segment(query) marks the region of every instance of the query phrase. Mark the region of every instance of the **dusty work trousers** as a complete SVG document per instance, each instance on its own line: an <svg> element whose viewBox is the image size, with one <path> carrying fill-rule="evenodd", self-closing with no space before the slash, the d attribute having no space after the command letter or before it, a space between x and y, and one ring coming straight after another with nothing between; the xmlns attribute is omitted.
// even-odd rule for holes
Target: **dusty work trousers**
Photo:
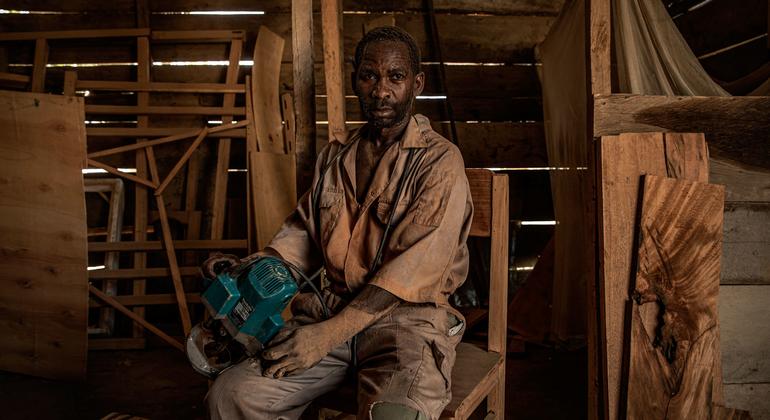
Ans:
<svg viewBox="0 0 770 420"><path fill-rule="evenodd" d="M455 348L462 336L460 321L445 309L430 305L403 304L359 334L355 339L356 367L352 363L352 344L348 342L338 346L313 367L299 374L276 379L262 376L261 361L249 359L223 372L216 380L205 399L211 419L297 419L313 400L337 388L355 373L357 378L359 419L368 419L371 407L376 403L385 402L407 406L418 411L430 419L437 419L451 398L451 372L455 358Z"/></svg>

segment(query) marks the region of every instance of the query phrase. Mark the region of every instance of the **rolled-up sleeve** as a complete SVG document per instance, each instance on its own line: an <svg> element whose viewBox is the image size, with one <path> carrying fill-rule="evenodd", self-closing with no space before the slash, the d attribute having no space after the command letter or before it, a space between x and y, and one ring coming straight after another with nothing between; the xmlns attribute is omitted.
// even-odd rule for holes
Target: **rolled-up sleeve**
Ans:
<svg viewBox="0 0 770 420"><path fill-rule="evenodd" d="M383 257L383 264L371 279L369 283L384 289L406 301L416 303L435 302L452 270L457 268L454 260L458 254L467 253L466 241L473 212L468 183L459 150L451 148L416 180L415 194L405 216L394 229Z"/></svg>

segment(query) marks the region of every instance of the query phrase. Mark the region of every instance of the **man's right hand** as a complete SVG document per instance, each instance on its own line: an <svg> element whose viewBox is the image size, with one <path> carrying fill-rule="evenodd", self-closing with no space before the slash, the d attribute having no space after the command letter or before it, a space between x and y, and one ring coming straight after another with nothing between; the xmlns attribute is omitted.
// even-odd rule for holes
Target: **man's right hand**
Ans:
<svg viewBox="0 0 770 420"><path fill-rule="evenodd" d="M234 255L230 254L215 253L204 262L201 267L202 275L207 278L214 279L220 273L226 269L240 264L241 262L240 258Z"/></svg>

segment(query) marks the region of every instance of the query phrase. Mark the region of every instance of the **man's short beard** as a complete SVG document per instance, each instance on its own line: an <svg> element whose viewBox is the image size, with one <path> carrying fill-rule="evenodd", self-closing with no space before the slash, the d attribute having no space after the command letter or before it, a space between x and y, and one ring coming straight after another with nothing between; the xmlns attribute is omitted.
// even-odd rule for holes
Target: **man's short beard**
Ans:
<svg viewBox="0 0 770 420"><path fill-rule="evenodd" d="M359 102L362 113L367 119L371 126L378 129L382 129L391 128L401 123L410 116L414 101L414 97L410 93L410 100L403 106L395 106L387 104L392 107L395 112L394 118L387 120L383 120L377 119L372 116L367 102L359 98Z"/></svg>

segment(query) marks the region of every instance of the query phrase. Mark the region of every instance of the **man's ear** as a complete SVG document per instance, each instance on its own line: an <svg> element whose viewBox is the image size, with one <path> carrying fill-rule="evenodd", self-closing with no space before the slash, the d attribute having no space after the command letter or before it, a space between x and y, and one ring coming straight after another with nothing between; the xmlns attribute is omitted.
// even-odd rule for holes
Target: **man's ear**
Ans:
<svg viewBox="0 0 770 420"><path fill-rule="evenodd" d="M420 96L424 88L425 75L424 72L420 72L415 76L414 85L414 96Z"/></svg>

